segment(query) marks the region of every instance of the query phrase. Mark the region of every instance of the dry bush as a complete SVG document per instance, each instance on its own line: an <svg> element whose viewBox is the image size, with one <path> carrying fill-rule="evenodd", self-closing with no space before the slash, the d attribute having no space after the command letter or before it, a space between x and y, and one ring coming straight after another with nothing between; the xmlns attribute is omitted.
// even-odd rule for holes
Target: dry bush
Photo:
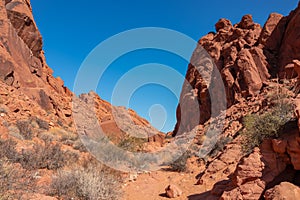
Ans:
<svg viewBox="0 0 300 200"><path fill-rule="evenodd" d="M10 161L0 159L0 198L1 200L14 199L20 199L23 194L35 192L37 188L36 180L34 177L34 172L27 171L23 169L20 165L11 163Z"/></svg>
<svg viewBox="0 0 300 200"><path fill-rule="evenodd" d="M45 142L48 143L50 143L54 141L57 141L65 145L74 147L74 149L78 150L79 149L83 150L83 146L82 148L78 140L80 140L78 135L76 133L59 128L51 128L50 130L38 133L38 137L41 139ZM75 147L73 146L76 146L76 149Z"/></svg>
<svg viewBox="0 0 300 200"><path fill-rule="evenodd" d="M37 117L33 117L32 120L35 121L38 125L40 129L49 130L50 126L49 128L49 123Z"/></svg>
<svg viewBox="0 0 300 200"><path fill-rule="evenodd" d="M0 139L0 160L3 159L7 159L13 162L17 161L18 159L18 152L17 154L15 147L16 149L16 142L10 139L6 140L4 140Z"/></svg>
<svg viewBox="0 0 300 200"><path fill-rule="evenodd" d="M30 119L21 121L17 121L16 125L19 130L20 134L22 135L24 139L29 140L30 140L35 136L34 133L37 133L41 131L39 130L49 130L49 126L48 122L45 121L37 117L31 117Z"/></svg>
<svg viewBox="0 0 300 200"><path fill-rule="evenodd" d="M54 141L58 141L58 139L59 139L57 135L51 134L50 132L44 131L46 132L40 132L37 137L42 140L46 143L50 143Z"/></svg>
<svg viewBox="0 0 300 200"><path fill-rule="evenodd" d="M187 161L192 155L191 151L187 151L183 153L177 160L170 164L171 170L179 172L186 172L187 168Z"/></svg>
<svg viewBox="0 0 300 200"><path fill-rule="evenodd" d="M136 152L141 151L143 147L143 146L147 141L148 140L144 138L128 137L124 137L126 138L122 139L118 145L118 147L121 147L119 148L126 150L124 151Z"/></svg>
<svg viewBox="0 0 300 200"><path fill-rule="evenodd" d="M231 137L227 137L223 136L221 137L220 137L209 154L210 157L214 157L218 155L219 152L222 152L227 144L232 141L232 138Z"/></svg>
<svg viewBox="0 0 300 200"><path fill-rule="evenodd" d="M23 121L17 121L16 126L17 126L19 130L21 135L27 140L31 140L33 136L33 129L31 125L31 120L27 120Z"/></svg>
<svg viewBox="0 0 300 200"><path fill-rule="evenodd" d="M8 162L1 160L0 161L0 198L1 200L8 199L10 195L10 191L14 189L14 187L17 177L17 172L14 168L13 165Z"/></svg>
<svg viewBox="0 0 300 200"><path fill-rule="evenodd" d="M77 139L74 143L72 147L76 150L80 151L81 152L87 152L87 150L85 146L81 140L79 139Z"/></svg>
<svg viewBox="0 0 300 200"><path fill-rule="evenodd" d="M72 154L69 152L65 152L61 150L61 146L58 144L54 144L46 143L45 145L37 144L34 145L33 149L23 150L21 153L19 161L23 168L30 170L35 169L46 169L53 170L58 169L66 165L67 163L77 161L78 157L78 155Z"/></svg>
<svg viewBox="0 0 300 200"><path fill-rule="evenodd" d="M102 169L96 166L84 168L82 167L76 167L69 171L58 171L57 175L53 177L51 188L52 188L51 196L57 196L63 199L71 199L94 200L115 200L120 199L121 195L120 186L120 182L118 177L103 168Z"/></svg>

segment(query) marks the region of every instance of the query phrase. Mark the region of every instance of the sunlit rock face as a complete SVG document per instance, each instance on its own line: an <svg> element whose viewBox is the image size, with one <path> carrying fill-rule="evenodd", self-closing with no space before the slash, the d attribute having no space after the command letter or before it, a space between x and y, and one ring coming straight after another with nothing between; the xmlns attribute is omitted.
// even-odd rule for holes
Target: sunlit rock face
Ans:
<svg viewBox="0 0 300 200"><path fill-rule="evenodd" d="M276 13L272 13L263 27L253 21L251 15L247 15L243 16L240 22L234 25L227 19L221 19L215 24L216 33L211 32L200 39L191 59L186 75L186 81L183 86L180 103L177 109L177 122L173 135L180 134L193 128L199 124L203 124L211 117L213 108L211 104L212 96L214 100L219 96L213 92L209 92L210 86L213 84L216 77L205 78L206 75L213 70L213 65L205 65L203 58L203 54L202 47L206 50L216 65L223 81L226 92L226 106L229 107L238 102L240 98L244 98L254 96L260 92L264 84L268 79L277 77L284 78L289 78L294 77L298 74L289 66L295 60L300 59L300 6L285 17ZM198 102L199 112L195 112L191 106L184 106L185 108L190 109L190 113L181 107L187 104L187 100L191 93ZM188 86L192 89L187 90Z"/></svg>

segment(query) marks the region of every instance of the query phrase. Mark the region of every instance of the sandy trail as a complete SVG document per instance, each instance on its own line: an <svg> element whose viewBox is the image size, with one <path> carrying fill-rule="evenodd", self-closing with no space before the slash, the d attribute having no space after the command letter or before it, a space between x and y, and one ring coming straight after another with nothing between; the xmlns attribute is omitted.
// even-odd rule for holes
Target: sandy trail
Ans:
<svg viewBox="0 0 300 200"><path fill-rule="evenodd" d="M183 192L182 196L174 199L181 200L196 200L200 199L199 194L206 192L204 186L199 185L195 185L196 181L196 174L186 173L180 173L161 170L162 171L152 172L149 174L143 174L139 175L136 181L127 183L124 187L125 193L123 199L126 200L167 200L168 198L164 196L165 189L170 183L178 186Z"/></svg>

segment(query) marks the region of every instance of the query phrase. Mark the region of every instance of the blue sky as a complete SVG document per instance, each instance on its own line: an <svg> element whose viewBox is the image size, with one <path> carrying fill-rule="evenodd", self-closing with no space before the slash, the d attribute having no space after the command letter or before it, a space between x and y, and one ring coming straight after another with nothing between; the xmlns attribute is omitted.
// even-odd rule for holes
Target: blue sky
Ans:
<svg viewBox="0 0 300 200"><path fill-rule="evenodd" d="M175 30L187 35L197 41L201 37L210 31L214 31L214 24L221 18L228 18L234 23L238 23L244 14L252 14L254 21L263 25L271 12L276 12L286 15L297 6L298 0L266 0L262 1L256 0L234 0L230 1L216 0L207 1L195 0L127 0L105 0L76 1L66 0L53 0L49 1L31 0L35 19L44 39L44 48L48 64L54 71L54 76L59 76L65 81L65 85L72 90L77 72L87 55L101 42L118 33L131 29L145 27L160 27ZM178 101L176 95L166 88L156 84L148 84L142 86L132 94L129 103L123 106L132 108L145 118L152 122L155 126L164 131L171 131L176 121L175 112ZM187 61L169 52L151 49L145 49L132 52L122 56L110 65L101 78L97 91L101 98L110 101L113 93L114 87L120 78L134 67L149 63L159 63L171 67L184 76L187 69ZM178 87L182 86L182 81L173 81ZM168 74L161 74L168 80ZM87 91L94 88L86 88ZM166 121L164 127L161 125ZM156 73L160 73L159 69Z"/></svg>

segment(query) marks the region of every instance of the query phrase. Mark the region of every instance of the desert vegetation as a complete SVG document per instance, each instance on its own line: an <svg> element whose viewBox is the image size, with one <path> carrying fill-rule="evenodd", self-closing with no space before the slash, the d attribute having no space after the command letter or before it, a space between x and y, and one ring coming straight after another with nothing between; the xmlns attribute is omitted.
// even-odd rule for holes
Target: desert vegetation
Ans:
<svg viewBox="0 0 300 200"><path fill-rule="evenodd" d="M46 131L47 126L41 120L38 128L33 128L32 124L32 120L19 121L17 126L24 138L27 135L33 137L26 137L26 140L12 137L5 139L0 139L0 199L19 199L32 193L38 193L41 191L51 191L45 194L63 199L73 199L92 200L97 199L101 200L120 199L121 193L119 189L121 181L120 173L103 166L99 162L91 158L87 153L89 159L84 159L79 163L80 154L84 151L83 145L77 135L73 133L58 129L51 129ZM39 174L52 174L51 184L42 186L37 183L40 178ZM21 144L22 148L17 146Z"/></svg>
<svg viewBox="0 0 300 200"><path fill-rule="evenodd" d="M119 147L127 151L133 152L137 152L142 150L143 146L147 141L148 140L144 138L140 138L127 136L121 140L118 144Z"/></svg>
<svg viewBox="0 0 300 200"><path fill-rule="evenodd" d="M242 134L244 140L243 145L243 150L245 154L251 153L254 147L259 146L264 139L271 138L275 138L279 137L283 133L282 131L285 125L290 121L295 120L294 111L294 106L292 102L288 99L289 95L280 88L276 88L276 90L267 96L266 100L268 105L267 109L263 110L259 113L250 114L243 118L244 131L243 129Z"/></svg>
<svg viewBox="0 0 300 200"><path fill-rule="evenodd" d="M63 199L72 199L95 200L109 200L120 199L121 195L121 191L117 188L120 188L120 178L117 172L113 172L110 169L106 168L99 164L92 166L81 167L77 166L71 169L67 170L59 170L53 178L51 186L51 191L50 195L59 197Z"/></svg>

